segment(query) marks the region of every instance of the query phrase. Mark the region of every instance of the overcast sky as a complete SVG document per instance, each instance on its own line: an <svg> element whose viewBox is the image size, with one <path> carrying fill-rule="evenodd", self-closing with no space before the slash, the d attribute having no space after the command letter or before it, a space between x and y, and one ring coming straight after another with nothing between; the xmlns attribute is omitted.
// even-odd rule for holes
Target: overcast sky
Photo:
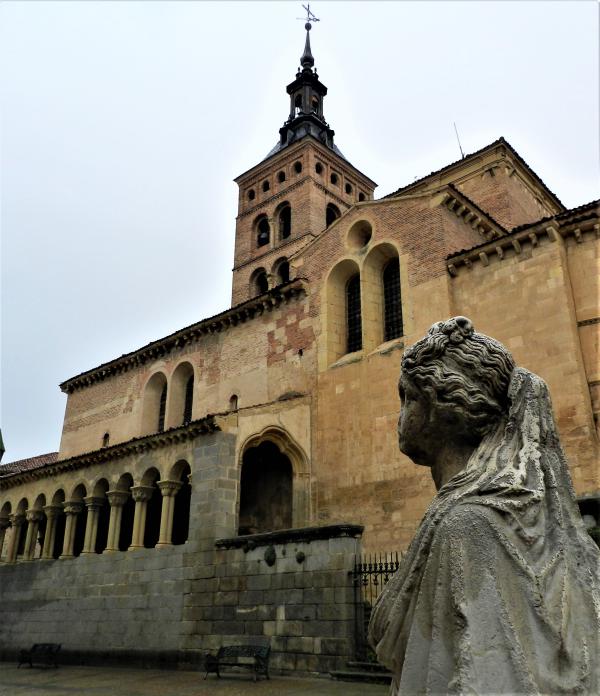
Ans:
<svg viewBox="0 0 600 696"><path fill-rule="evenodd" d="M289 109L285 87L294 77L305 40L300 2L0 2L1 171L2 377L1 425L6 448L4 463L58 449L66 399L57 383L229 307L237 195L233 178L261 160L275 143ZM597 2L370 2L314 2L310 7L321 20L310 34L318 73L328 89L324 113L346 158L380 184L375 195L383 195L460 157L452 123L456 120L465 152L473 152L503 135L568 207L584 203L599 196L598 9Z"/></svg>

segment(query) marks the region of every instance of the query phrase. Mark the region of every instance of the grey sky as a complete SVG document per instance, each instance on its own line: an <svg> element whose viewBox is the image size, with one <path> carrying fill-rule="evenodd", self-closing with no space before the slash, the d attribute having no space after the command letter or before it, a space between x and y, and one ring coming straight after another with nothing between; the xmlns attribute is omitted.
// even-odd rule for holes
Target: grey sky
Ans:
<svg viewBox="0 0 600 696"><path fill-rule="evenodd" d="M289 108L284 86L293 79L304 42L301 3L155 2L2 2L0 6L2 317L2 429L7 450L5 462L58 449L66 398L57 387L61 381L229 306L237 194L233 178L261 160L273 145ZM379 197L460 157L452 124L456 120L465 152L472 152L503 134L568 207L599 197L598 6L595 2L383 2L314 2L311 8L321 20L310 35L319 75L329 89L324 113L346 158L379 184Z"/></svg>

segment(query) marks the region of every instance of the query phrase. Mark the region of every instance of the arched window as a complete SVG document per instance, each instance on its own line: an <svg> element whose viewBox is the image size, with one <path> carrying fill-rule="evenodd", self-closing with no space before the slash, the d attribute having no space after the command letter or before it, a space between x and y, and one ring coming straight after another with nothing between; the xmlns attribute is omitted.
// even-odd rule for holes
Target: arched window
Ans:
<svg viewBox="0 0 600 696"><path fill-rule="evenodd" d="M281 240L289 238L291 234L291 206L286 202L281 205L279 209L278 218L279 236Z"/></svg>
<svg viewBox="0 0 600 696"><path fill-rule="evenodd" d="M230 397L229 402L229 410L232 411L237 411L238 409L238 397L235 393Z"/></svg>
<svg viewBox="0 0 600 696"><path fill-rule="evenodd" d="M160 480L160 473L153 467L144 474L142 481L142 485L153 489L146 504L146 516L143 540L143 546L146 548L154 548L159 540L160 525L162 509L162 495L156 481Z"/></svg>
<svg viewBox="0 0 600 696"><path fill-rule="evenodd" d="M167 391L167 383L166 376L161 372L156 372L149 380L145 388L142 415L142 435L164 430L164 422Z"/></svg>
<svg viewBox="0 0 600 696"><path fill-rule="evenodd" d="M288 260L283 260L278 264L277 269L277 273L279 284L287 283L290 279L290 269Z"/></svg>
<svg viewBox="0 0 600 696"><path fill-rule="evenodd" d="M260 247L269 244L270 240L270 228L268 220L266 215L262 215L257 219L256 223L257 241L257 246Z"/></svg>
<svg viewBox="0 0 600 696"><path fill-rule="evenodd" d="M238 534L242 535L284 529L292 527L293 474L290 459L280 451L275 443L268 441L249 449L244 453L241 474L239 524Z"/></svg>
<svg viewBox="0 0 600 696"><path fill-rule="evenodd" d="M366 197L364 193L363 192L359 192L359 194L358 198L359 202L365 201Z"/></svg>
<svg viewBox="0 0 600 696"><path fill-rule="evenodd" d="M187 541L189 533L191 490L190 478L191 470L188 463L183 461L176 464L169 476L171 480L180 481L182 485L175 495L173 515L173 522L171 542L174 545L184 544Z"/></svg>
<svg viewBox="0 0 600 696"><path fill-rule="evenodd" d="M401 300L400 273L398 257L389 261L384 268L383 273L384 307L384 340L388 341L403 335L402 307Z"/></svg>
<svg viewBox="0 0 600 696"><path fill-rule="evenodd" d="M270 182L267 180L265 180L262 185L262 189L264 193L265 192L269 191L270 187Z"/></svg>
<svg viewBox="0 0 600 696"><path fill-rule="evenodd" d="M191 422L192 418L193 394L194 384L194 378L192 374L186 382L183 421L184 424Z"/></svg>
<svg viewBox="0 0 600 696"><path fill-rule="evenodd" d="M258 268L252 273L250 280L250 297L267 293L269 289L269 284L267 274L265 268Z"/></svg>
<svg viewBox="0 0 600 696"><path fill-rule="evenodd" d="M248 192L248 199L252 201L253 200L255 199L256 194L254 189L250 189Z"/></svg>
<svg viewBox="0 0 600 696"><path fill-rule="evenodd" d="M326 227L329 227L335 220L339 218L341 214L339 208L330 202L326 207Z"/></svg>
<svg viewBox="0 0 600 696"><path fill-rule="evenodd" d="M105 447L109 446L110 441L110 437L109 433L105 433L103 436L102 441L102 447Z"/></svg>
<svg viewBox="0 0 600 696"><path fill-rule="evenodd" d="M293 166L294 170L295 173L298 174L302 172L302 164L300 161L296 161Z"/></svg>
<svg viewBox="0 0 600 696"><path fill-rule="evenodd" d="M360 275L356 274L349 279L346 286L346 320L347 352L351 353L362 349L362 332L361 309L360 286Z"/></svg>
<svg viewBox="0 0 600 696"><path fill-rule="evenodd" d="M158 433L164 431L166 408L167 392L167 384L165 383L161 391L159 403L159 408L157 428Z"/></svg>
<svg viewBox="0 0 600 696"><path fill-rule="evenodd" d="M281 183L285 182L286 178L286 175L284 171L280 171L277 176L277 179L279 183Z"/></svg>

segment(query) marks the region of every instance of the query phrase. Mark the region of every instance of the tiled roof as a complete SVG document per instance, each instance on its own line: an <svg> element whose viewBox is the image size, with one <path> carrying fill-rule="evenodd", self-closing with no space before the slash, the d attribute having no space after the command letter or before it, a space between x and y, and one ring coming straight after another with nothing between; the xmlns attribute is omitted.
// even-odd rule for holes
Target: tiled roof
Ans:
<svg viewBox="0 0 600 696"><path fill-rule="evenodd" d="M51 452L49 453L0 465L0 477L30 471L56 462L58 458L58 452Z"/></svg>
<svg viewBox="0 0 600 696"><path fill-rule="evenodd" d="M383 197L384 198L392 198L397 196L402 193L406 192L415 187L430 177L440 174L462 162L476 156L489 149L499 145L503 145L508 148L511 152L534 179L536 179L561 208L564 211L565 207L558 197L545 183L509 143L502 136L499 139L472 153L466 155L461 159L455 161L412 182Z"/></svg>

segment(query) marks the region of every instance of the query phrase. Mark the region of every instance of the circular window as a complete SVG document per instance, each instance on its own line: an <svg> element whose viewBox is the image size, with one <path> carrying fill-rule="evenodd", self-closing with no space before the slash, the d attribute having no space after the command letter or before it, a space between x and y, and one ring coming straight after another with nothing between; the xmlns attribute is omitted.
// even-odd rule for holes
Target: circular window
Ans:
<svg viewBox="0 0 600 696"><path fill-rule="evenodd" d="M321 175L323 172L323 166L321 163L317 162L315 166L315 170L317 174Z"/></svg>
<svg viewBox="0 0 600 696"><path fill-rule="evenodd" d="M270 187L270 184L268 180L265 180L262 185L262 189L264 193L265 192L269 191Z"/></svg>
<svg viewBox="0 0 600 696"><path fill-rule="evenodd" d="M347 240L347 246L354 251L359 250L368 245L372 237L372 224L365 220L359 220L353 224L348 233Z"/></svg>
<svg viewBox="0 0 600 696"><path fill-rule="evenodd" d="M254 189L250 189L248 192L248 199L250 200L254 200L256 195L255 191Z"/></svg>
<svg viewBox="0 0 600 696"><path fill-rule="evenodd" d="M330 177L330 180L332 184L337 185L339 180L338 175L334 173L332 173Z"/></svg>
<svg viewBox="0 0 600 696"><path fill-rule="evenodd" d="M298 161L294 163L293 167L295 172L298 174L302 172L302 163L299 161Z"/></svg>
<svg viewBox="0 0 600 696"><path fill-rule="evenodd" d="M364 201L365 199L366 198L364 193L360 192L358 198L359 201Z"/></svg>
<svg viewBox="0 0 600 696"><path fill-rule="evenodd" d="M285 172L282 171L278 173L277 178L279 183L283 183L286 179L286 177Z"/></svg>
<svg viewBox="0 0 600 696"><path fill-rule="evenodd" d="M351 184L347 183L346 182L345 189L346 194L351 194L353 190Z"/></svg>

